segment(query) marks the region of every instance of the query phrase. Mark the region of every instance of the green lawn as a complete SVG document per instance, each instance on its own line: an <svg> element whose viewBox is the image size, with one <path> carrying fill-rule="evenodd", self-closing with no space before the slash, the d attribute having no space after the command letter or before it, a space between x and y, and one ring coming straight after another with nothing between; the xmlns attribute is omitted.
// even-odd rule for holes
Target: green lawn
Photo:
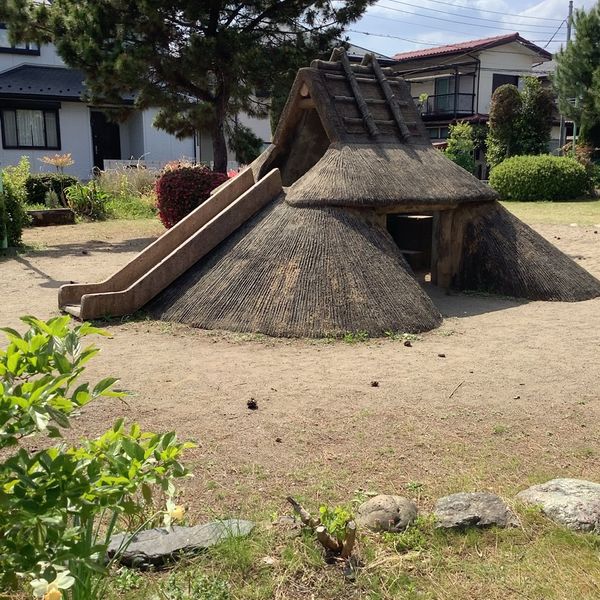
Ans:
<svg viewBox="0 0 600 600"><path fill-rule="evenodd" d="M595 225L600 226L600 200L588 200L584 201L558 202L543 201L533 202L503 201L502 204L520 219L531 224L560 224Z"/></svg>

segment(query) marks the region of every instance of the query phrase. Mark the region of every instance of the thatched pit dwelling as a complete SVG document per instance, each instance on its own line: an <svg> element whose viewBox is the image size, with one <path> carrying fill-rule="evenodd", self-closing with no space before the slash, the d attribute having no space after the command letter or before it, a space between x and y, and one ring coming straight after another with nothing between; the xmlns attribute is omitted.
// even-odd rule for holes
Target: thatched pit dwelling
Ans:
<svg viewBox="0 0 600 600"><path fill-rule="evenodd" d="M317 61L299 71L271 145L251 166L256 181L276 167L281 173L283 192L165 290L148 307L157 318L199 326L282 336L324 336L362 330L375 337L387 331L420 332L440 326L441 316L414 274L428 273L433 285L460 290L477 290L535 300L578 301L600 296L600 282L498 204L496 193L432 147L405 82L368 56L361 65L351 65L344 51L337 50L330 61Z"/></svg>

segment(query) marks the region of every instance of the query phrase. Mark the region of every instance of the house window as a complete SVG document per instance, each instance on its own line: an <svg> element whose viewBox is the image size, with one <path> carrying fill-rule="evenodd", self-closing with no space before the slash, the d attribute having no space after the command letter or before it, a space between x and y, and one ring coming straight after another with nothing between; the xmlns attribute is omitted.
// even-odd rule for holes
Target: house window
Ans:
<svg viewBox="0 0 600 600"><path fill-rule="evenodd" d="M38 44L30 42L27 42L15 44L11 44L9 38L8 31L5 24L0 24L0 53L20 54L39 55L40 53L40 48Z"/></svg>
<svg viewBox="0 0 600 600"><path fill-rule="evenodd" d="M429 128L427 129L429 136L429 138L432 139L438 139L439 137L439 128Z"/></svg>
<svg viewBox="0 0 600 600"><path fill-rule="evenodd" d="M2 141L4 149L60 149L60 139L58 110L22 109L3 109L2 114Z"/></svg>
<svg viewBox="0 0 600 600"><path fill-rule="evenodd" d="M509 75L505 74L493 74L492 93L499 87L503 85L510 84L518 87L519 80L518 76Z"/></svg>

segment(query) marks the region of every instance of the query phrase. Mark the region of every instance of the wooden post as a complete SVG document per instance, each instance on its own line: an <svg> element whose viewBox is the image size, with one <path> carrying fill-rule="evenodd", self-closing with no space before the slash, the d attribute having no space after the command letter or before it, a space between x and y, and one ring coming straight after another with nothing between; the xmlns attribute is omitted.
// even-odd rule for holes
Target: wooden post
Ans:
<svg viewBox="0 0 600 600"><path fill-rule="evenodd" d="M453 210L447 210L436 213L434 220L434 238L432 264L432 283L442 288L449 288L453 277L452 268L452 236Z"/></svg>

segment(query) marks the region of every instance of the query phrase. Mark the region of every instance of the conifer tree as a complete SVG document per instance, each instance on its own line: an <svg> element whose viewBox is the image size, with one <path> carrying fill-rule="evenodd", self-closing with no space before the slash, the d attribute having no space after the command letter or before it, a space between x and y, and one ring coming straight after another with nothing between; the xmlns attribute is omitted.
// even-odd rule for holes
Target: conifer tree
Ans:
<svg viewBox="0 0 600 600"><path fill-rule="evenodd" d="M600 147L600 2L587 12L582 9L575 11L574 22L575 37L556 56L557 68L552 82L558 95L560 110L565 116L574 120L580 128L580 139L596 147Z"/></svg>
<svg viewBox="0 0 600 600"><path fill-rule="evenodd" d="M188 136L199 130L209 130L212 136L215 171L225 171L227 164L226 135L234 116L243 111L254 116L266 116L269 110L264 94L270 95L302 65L336 45L346 26L360 17L373 0L260 0L56 0L41 3L37 0L1 0L0 19L8 23L11 36L15 41L32 40L42 43L52 42L67 65L83 70L91 102L117 103L126 95L135 95L137 108L159 107L155 125L180 137Z"/></svg>

